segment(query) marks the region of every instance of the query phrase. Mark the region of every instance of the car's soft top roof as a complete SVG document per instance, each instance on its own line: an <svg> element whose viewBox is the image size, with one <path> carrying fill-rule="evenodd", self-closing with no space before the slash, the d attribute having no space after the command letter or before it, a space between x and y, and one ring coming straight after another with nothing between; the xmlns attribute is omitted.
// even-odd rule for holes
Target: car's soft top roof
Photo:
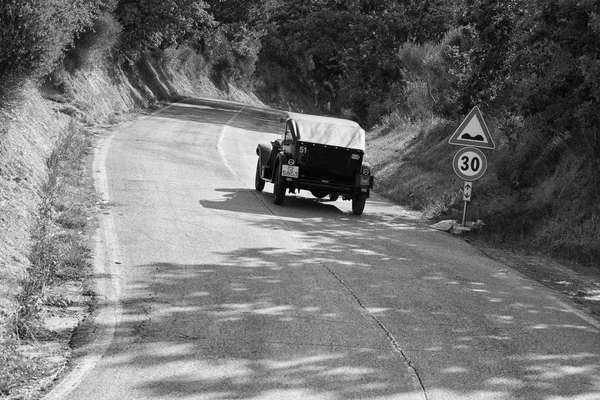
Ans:
<svg viewBox="0 0 600 400"><path fill-rule="evenodd" d="M361 150L365 151L365 131L354 121L344 119L303 114L293 113L288 113L289 117L295 122L298 140L305 142L316 143Z"/></svg>

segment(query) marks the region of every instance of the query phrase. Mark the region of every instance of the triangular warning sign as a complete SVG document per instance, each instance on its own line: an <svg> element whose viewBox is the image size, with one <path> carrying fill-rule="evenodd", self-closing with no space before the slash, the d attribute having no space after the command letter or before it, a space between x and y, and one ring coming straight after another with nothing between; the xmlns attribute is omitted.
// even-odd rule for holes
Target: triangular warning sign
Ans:
<svg viewBox="0 0 600 400"><path fill-rule="evenodd" d="M482 115L478 107L476 105L470 112L447 142L450 144L455 145L493 149L495 148L495 144L486 125Z"/></svg>

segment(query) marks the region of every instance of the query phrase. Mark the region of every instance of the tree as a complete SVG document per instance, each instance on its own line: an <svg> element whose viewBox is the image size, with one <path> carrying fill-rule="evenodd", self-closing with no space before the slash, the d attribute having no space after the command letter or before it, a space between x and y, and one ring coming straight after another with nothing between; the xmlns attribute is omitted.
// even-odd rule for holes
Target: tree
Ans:
<svg viewBox="0 0 600 400"><path fill-rule="evenodd" d="M0 6L0 98L19 85L23 79L40 77L51 71L62 58L65 50L71 46L75 37L92 24L98 13L104 5L103 0L4 0Z"/></svg>
<svg viewBox="0 0 600 400"><path fill-rule="evenodd" d="M183 43L203 28L211 26L213 20L207 10L208 6L203 0L122 0L115 11L123 27L124 45L126 52L133 54L145 49L164 49L171 46Z"/></svg>
<svg viewBox="0 0 600 400"><path fill-rule="evenodd" d="M464 111L469 109L476 104L484 106L499 98L501 87L508 76L510 76L512 67L511 62L514 58L516 48L514 38L516 28L524 14L529 3L527 0L511 0L507 1L491 0L467 0L458 19L458 23L464 37L464 43L470 43L469 47L461 49L462 54L468 54L470 74L464 82L463 93L461 103Z"/></svg>
<svg viewBox="0 0 600 400"><path fill-rule="evenodd" d="M214 19L216 21L222 24L243 23L247 23L252 21L256 18L258 10L263 7L264 1L262 0L205 0L205 3L209 6L208 10Z"/></svg>
<svg viewBox="0 0 600 400"><path fill-rule="evenodd" d="M537 73L538 79L526 98L526 108L529 113L542 112L549 121L567 131L573 131L573 127L582 124L586 127L600 124L598 107L600 102L600 84L598 79L600 72L600 25L599 21L600 3L589 1L574 2L564 1L540 2L537 22L532 28L527 45L532 51L527 54L526 63Z"/></svg>
<svg viewBox="0 0 600 400"><path fill-rule="evenodd" d="M392 88L402 84L401 66L397 56L398 47L408 38L404 15L397 11L398 4L375 0L367 1L361 0L350 2L334 0L312 1L287 0L284 8L274 13L268 22L260 59L263 70L286 70L287 87L300 87L320 108L330 104L336 109L351 108L360 119L374 122L388 106L380 107L387 102L395 102L390 97Z"/></svg>

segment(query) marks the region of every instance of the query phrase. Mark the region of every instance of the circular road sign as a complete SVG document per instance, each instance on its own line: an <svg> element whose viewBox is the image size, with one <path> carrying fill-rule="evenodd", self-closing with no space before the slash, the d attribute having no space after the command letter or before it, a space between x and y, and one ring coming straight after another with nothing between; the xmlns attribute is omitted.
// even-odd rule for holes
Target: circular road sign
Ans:
<svg viewBox="0 0 600 400"><path fill-rule="evenodd" d="M483 152L477 148L467 147L459 150L454 157L453 162L453 167L456 174L462 179L466 181L475 181L483 176L487 169L487 160Z"/></svg>

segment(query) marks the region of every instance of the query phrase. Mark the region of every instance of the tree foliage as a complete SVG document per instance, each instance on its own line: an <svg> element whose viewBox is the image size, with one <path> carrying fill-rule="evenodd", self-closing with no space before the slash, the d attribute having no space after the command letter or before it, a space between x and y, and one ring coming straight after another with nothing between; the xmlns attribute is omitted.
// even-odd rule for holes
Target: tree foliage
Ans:
<svg viewBox="0 0 600 400"><path fill-rule="evenodd" d="M129 55L134 55L139 52L148 49L157 49L162 50L170 46L177 45L189 40L199 31L206 27L210 27L213 19L207 10L208 6L203 0L120 0L115 12L123 28L123 47Z"/></svg>
<svg viewBox="0 0 600 400"><path fill-rule="evenodd" d="M277 67L288 71L288 76L293 80L288 84L302 88L304 93L311 97L317 107L332 106L336 109L349 108L361 119L374 119L393 108L397 100L397 95L402 92L403 81L400 62L397 56L398 47L410 36L404 24L404 14L398 11L396 3L377 1L357 1L351 2L315 1L285 1L285 7L273 12L267 23L267 33L263 42L261 57L261 67L267 69ZM389 90L395 87L396 93Z"/></svg>
<svg viewBox="0 0 600 400"><path fill-rule="evenodd" d="M16 87L25 79L42 75L52 70L63 56L65 50L71 46L74 38L85 29L91 25L95 17L106 4L101 0L4 0L0 6L0 93L2 97Z"/></svg>
<svg viewBox="0 0 600 400"><path fill-rule="evenodd" d="M521 162L514 165L513 181L531 185L555 171L566 149L580 153L586 161L581 175L597 175L600 170L600 138L597 128L600 122L600 94L598 80L600 76L600 27L599 23L600 3L593 1L573 1L557 0L532 2L521 0L498 3L476 0L462 21L465 30L470 29L471 48L469 49L471 72L466 85L461 88L464 108L481 103L490 110L507 110L512 114L537 121L528 131L511 142L520 148ZM532 139L529 146L522 141L526 136ZM596 189L596 194L590 198L600 199L600 191ZM589 186L597 187L596 181Z"/></svg>
<svg viewBox="0 0 600 400"><path fill-rule="evenodd" d="M215 20L222 24L252 23L260 20L260 10L266 7L274 7L271 3L271 5L263 0L204 0L209 7L209 11Z"/></svg>
<svg viewBox="0 0 600 400"><path fill-rule="evenodd" d="M0 7L0 79L5 82L4 90L24 78L39 76L51 70L73 44L92 48L104 42L118 43L123 57L135 59L146 51L189 44L207 59L217 82L234 80L248 84L256 79L265 83L269 91L296 94L318 112L345 112L369 126L394 109L410 113L416 106L444 117L455 118L475 105L494 112L539 119L542 142L560 139L584 146L599 159L600 147L598 136L600 88L600 4L593 0L449 0L74 0L6 0ZM414 103L419 96L427 105Z"/></svg>

